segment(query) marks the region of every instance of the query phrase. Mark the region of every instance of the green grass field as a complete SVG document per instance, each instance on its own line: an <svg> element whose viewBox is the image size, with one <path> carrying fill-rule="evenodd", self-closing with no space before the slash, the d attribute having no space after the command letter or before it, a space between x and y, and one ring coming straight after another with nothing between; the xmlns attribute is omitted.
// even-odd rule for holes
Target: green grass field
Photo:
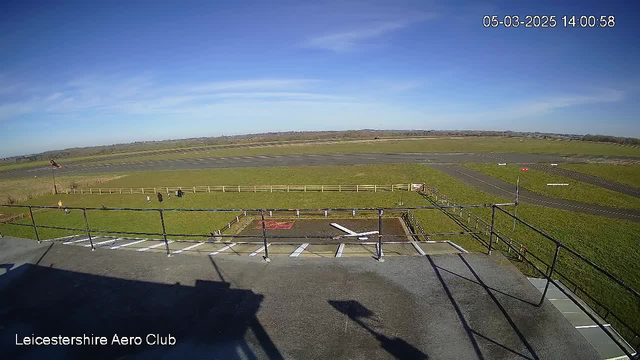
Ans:
<svg viewBox="0 0 640 360"><path fill-rule="evenodd" d="M631 185L640 188L640 165L618 164L562 164L561 167L571 170L573 170L621 183Z"/></svg>
<svg viewBox="0 0 640 360"><path fill-rule="evenodd" d="M266 146L257 144L253 147L233 149L218 149L210 147L194 147L202 151L169 153L158 155L145 155L144 151L117 154L119 156L135 154L140 156L123 159L114 159L114 154L62 159L59 159L62 164L80 160L95 160L95 164L106 163L138 162L142 161L191 158L238 156L289 154L324 153L369 153L392 152L478 152L531 153L579 154L594 155L611 155L640 157L640 148L604 143L597 143L578 141L544 140L495 137L475 137L471 138L439 138L396 140L354 140L335 143L305 144L285 142L280 145ZM1 165L0 170L5 170L46 165L48 162L41 162ZM176 149L166 149L161 151L170 152Z"/></svg>
<svg viewBox="0 0 640 360"><path fill-rule="evenodd" d="M489 195L426 166L414 164L372 165L321 167L231 169L227 170L175 171L137 173L103 184L104 187L222 184L236 183L247 184L276 183L362 183L423 182L460 203L489 203L511 201ZM635 288L640 288L640 255L637 251L637 237L640 232L640 224L631 222L529 205L520 205L518 213L521 217L603 267ZM395 206L402 199L406 206L417 206L430 204L415 193L400 192L372 193L344 193L229 193L189 194L183 199L172 199L161 203L166 208L286 208ZM558 265L559 270L575 279L586 290L627 320L639 327L640 311L632 299L585 265L563 254ZM89 212L88 217L92 228L124 231L161 232L158 212L149 212L135 217L129 212L113 212L97 210ZM147 204L144 195L60 195L42 197L25 202L29 204L53 205L60 199L67 206L91 206L155 208L159 206L157 201ZM230 221L237 214L203 214L167 213L166 220L168 233L208 233ZM527 247L529 251L550 262L554 249L551 243L522 225L511 231L512 221L502 214L496 217L496 227ZM421 210L414 213L427 232L446 232L461 231L460 227L446 215L436 210ZM59 225L84 228L84 221L79 210L65 216L61 210L37 212L34 216L38 224ZM482 245L468 236L437 237L437 240L452 240L471 251L483 251ZM31 228L2 225L0 231L5 234L33 238L33 232ZM42 229L43 237L67 236L70 232ZM490 209L475 209L475 213L488 220L490 216ZM29 218L22 218L21 223L29 223Z"/></svg>
<svg viewBox="0 0 640 360"><path fill-rule="evenodd" d="M463 166L496 178L511 184L515 185L517 176L520 176L520 187L542 195L585 203L629 209L640 209L640 199L635 197L623 194L594 185L586 183L558 175L549 174L544 172L531 169L525 172L521 170L521 166L515 165L498 166L494 164L464 164ZM568 183L570 186L547 186L548 183Z"/></svg>

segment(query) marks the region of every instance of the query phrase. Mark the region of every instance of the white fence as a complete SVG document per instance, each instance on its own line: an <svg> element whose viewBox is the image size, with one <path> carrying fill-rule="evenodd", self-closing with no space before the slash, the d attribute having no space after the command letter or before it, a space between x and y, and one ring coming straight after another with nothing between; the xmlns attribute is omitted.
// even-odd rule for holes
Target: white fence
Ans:
<svg viewBox="0 0 640 360"><path fill-rule="evenodd" d="M100 188L78 189L67 189L66 194L155 194L159 192L164 193L173 193L179 190L188 193L237 192L324 192L382 192L405 191L416 191L422 189L422 184L393 184L389 185L227 185L180 187L161 187L119 188Z"/></svg>

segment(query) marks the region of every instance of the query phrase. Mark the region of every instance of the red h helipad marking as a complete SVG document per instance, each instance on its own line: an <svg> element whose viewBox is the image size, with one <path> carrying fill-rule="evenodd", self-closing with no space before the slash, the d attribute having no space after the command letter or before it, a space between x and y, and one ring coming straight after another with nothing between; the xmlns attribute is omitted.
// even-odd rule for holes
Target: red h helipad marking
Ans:
<svg viewBox="0 0 640 360"><path fill-rule="evenodd" d="M265 229L270 230L290 230L294 224L296 220L290 221L268 220L264 220ZM262 221L258 221L256 227L256 229L262 229Z"/></svg>

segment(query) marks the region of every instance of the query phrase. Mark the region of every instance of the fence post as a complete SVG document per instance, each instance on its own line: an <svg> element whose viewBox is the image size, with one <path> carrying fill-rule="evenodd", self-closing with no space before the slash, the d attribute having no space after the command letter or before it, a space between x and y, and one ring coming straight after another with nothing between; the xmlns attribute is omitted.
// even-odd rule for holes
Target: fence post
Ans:
<svg viewBox="0 0 640 360"><path fill-rule="evenodd" d="M374 192L377 192L377 185L374 185Z"/></svg>
<svg viewBox="0 0 640 360"><path fill-rule="evenodd" d="M339 185L339 192L341 192L341 185Z"/></svg>
<svg viewBox="0 0 640 360"><path fill-rule="evenodd" d="M241 192L240 185L238 185L238 192Z"/></svg>
<svg viewBox="0 0 640 360"><path fill-rule="evenodd" d="M210 186L208 186L208 193L212 192L211 191Z"/></svg>
<svg viewBox="0 0 640 360"><path fill-rule="evenodd" d="M491 255L492 248L492 244L494 232L495 212L495 205L492 205L492 214L491 221L490 234L490 238L488 250L488 254Z"/></svg>
<svg viewBox="0 0 640 360"><path fill-rule="evenodd" d="M157 192L156 187L154 187L154 189L153 193L156 194Z"/></svg>
<svg viewBox="0 0 640 360"><path fill-rule="evenodd" d="M382 209L378 209L378 247L377 251L378 259L379 262L384 262L383 256L382 245L382 217L383 211Z"/></svg>
<svg viewBox="0 0 640 360"><path fill-rule="evenodd" d="M263 242L264 250L265 256L264 254L264 259L266 262L270 262L270 260L268 256L268 246L267 239L265 222L264 217L264 210L261 210L262 229L263 235Z"/></svg>
<svg viewBox="0 0 640 360"><path fill-rule="evenodd" d="M91 231L89 226L85 208L83 208L83 215L85 223L87 234L88 235L92 251L95 251L95 248L92 240Z"/></svg>
<svg viewBox="0 0 640 360"><path fill-rule="evenodd" d="M224 194L225 191L225 186L222 186L222 190Z"/></svg>
<svg viewBox="0 0 640 360"><path fill-rule="evenodd" d="M167 236L164 219L163 214L163 210L161 209L159 209L160 217L162 226L163 236L166 248L167 253L167 257L170 257L171 255L167 238Z"/></svg>
<svg viewBox="0 0 640 360"><path fill-rule="evenodd" d="M538 305L539 307L543 304L549 285L551 281L554 270L557 260L559 253L560 247L558 243L556 243L556 248L554 256L550 270L549 276L548 276L544 291L543 291L541 299Z"/></svg>
<svg viewBox="0 0 640 360"><path fill-rule="evenodd" d="M271 185L270 187L270 191L272 194L273 190L273 185Z"/></svg>
<svg viewBox="0 0 640 360"><path fill-rule="evenodd" d="M359 185L356 185L356 192L359 192Z"/></svg>
<svg viewBox="0 0 640 360"><path fill-rule="evenodd" d="M32 207L30 205L29 207L29 215L31 219L32 222L32 226L34 230L38 243L41 243L35 222L32 211Z"/></svg>
<svg viewBox="0 0 640 360"><path fill-rule="evenodd" d="M99 193L101 196L102 193L101 188L99 188Z"/></svg>
<svg viewBox="0 0 640 360"><path fill-rule="evenodd" d="M322 184L321 186L321 192L325 191L324 190L324 186Z"/></svg>
<svg viewBox="0 0 640 360"><path fill-rule="evenodd" d="M410 191L410 188L411 184L407 184L407 191Z"/></svg>
<svg viewBox="0 0 640 360"><path fill-rule="evenodd" d="M305 184L304 186L304 192L308 191L307 190L307 188Z"/></svg>

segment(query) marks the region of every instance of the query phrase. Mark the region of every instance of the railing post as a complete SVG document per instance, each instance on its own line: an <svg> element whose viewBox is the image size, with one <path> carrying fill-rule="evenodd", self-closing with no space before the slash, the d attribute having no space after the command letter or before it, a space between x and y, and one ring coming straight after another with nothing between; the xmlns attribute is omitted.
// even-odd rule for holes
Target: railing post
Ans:
<svg viewBox="0 0 640 360"><path fill-rule="evenodd" d="M377 248L378 261L383 262L384 262L382 247L382 219L383 211L382 209L378 209L378 250Z"/></svg>
<svg viewBox="0 0 640 360"><path fill-rule="evenodd" d="M88 235L92 251L95 251L95 248L92 239L91 232L88 221L85 208L83 208L83 215L85 223L87 234Z"/></svg>
<svg viewBox="0 0 640 360"><path fill-rule="evenodd" d="M167 256L168 257L172 256L171 255L168 242L167 237L166 229L163 214L163 210L161 209L159 209L160 217L162 226L163 236L166 248Z"/></svg>
<svg viewBox="0 0 640 360"><path fill-rule="evenodd" d="M559 255L560 245L556 243L556 248L549 275L548 276L544 291L543 291L541 299L538 305L539 307L543 304L549 285L554 271L558 256Z"/></svg>
<svg viewBox="0 0 640 360"><path fill-rule="evenodd" d="M268 256L268 245L267 241L266 228L264 216L264 210L261 210L262 229L263 235L263 242L264 250L265 256L264 254L264 259L266 262L270 262L270 260Z"/></svg>
<svg viewBox="0 0 640 360"><path fill-rule="evenodd" d="M31 219L32 222L32 226L34 230L38 243L41 243L35 222L32 211L32 207L30 205L29 207L29 215Z"/></svg>
<svg viewBox="0 0 640 360"><path fill-rule="evenodd" d="M492 205L492 214L491 221L490 234L490 238L488 250L488 254L491 255L492 249L492 245L494 233L495 213L495 205Z"/></svg>

